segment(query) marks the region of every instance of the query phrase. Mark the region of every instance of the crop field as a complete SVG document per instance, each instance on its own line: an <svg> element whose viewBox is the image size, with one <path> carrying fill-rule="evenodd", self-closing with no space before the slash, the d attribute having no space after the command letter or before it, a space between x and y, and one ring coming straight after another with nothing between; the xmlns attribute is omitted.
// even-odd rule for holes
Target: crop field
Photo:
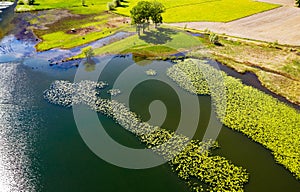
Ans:
<svg viewBox="0 0 300 192"><path fill-rule="evenodd" d="M271 4L249 0L241 0L237 1L231 0L215 0L211 1L203 0L188 0L184 1L180 0L161 0L158 2L162 2L166 8L166 13L163 14L164 22L174 22L197 21L203 21L226 22L231 21L251 15L278 7L278 5ZM117 8L116 12L125 15L129 16L129 13L132 7L136 5L139 0L129 0L124 7Z"/></svg>
<svg viewBox="0 0 300 192"><path fill-rule="evenodd" d="M162 2L166 8L166 13L163 14L164 22L175 22L198 21L205 21L226 22L234 20L265 11L273 9L280 5L277 5L249 0L241 0L237 1L231 0L221 0L217 1L215 0L211 1L203 0L189 0L185 1L177 0L159 0L159 2ZM53 1L55 0L36 0L35 5L31 6L25 5L20 5L17 7L17 11L42 10L48 9L59 8L68 9L75 13L84 14L93 14L101 12L107 10L107 6L108 0L85 0L85 5L87 6L82 6L82 1L76 0L65 1L61 0ZM118 7L115 12L124 15L129 16L131 8L136 5L139 0L130 0L122 3L123 7Z"/></svg>

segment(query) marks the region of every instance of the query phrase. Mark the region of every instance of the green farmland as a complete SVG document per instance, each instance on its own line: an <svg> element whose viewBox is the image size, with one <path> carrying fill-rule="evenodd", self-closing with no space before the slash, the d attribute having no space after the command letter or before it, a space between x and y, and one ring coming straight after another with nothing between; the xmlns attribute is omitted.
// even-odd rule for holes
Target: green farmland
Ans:
<svg viewBox="0 0 300 192"><path fill-rule="evenodd" d="M164 19L164 22L177 22L200 21L205 21L226 22L234 20L265 11L278 7L279 5L270 4L266 3L249 0L241 0L237 1L231 0L208 1L204 0L188 0L184 1L176 0L160 0L159 2L163 3L167 10L163 15ZM82 1L74 0L67 1L59 0L56 1L52 0L36 0L36 5L31 6L27 5L18 5L17 11L40 10L56 8L62 8L71 10L75 13L84 14L93 14L101 12L107 10L107 6L108 0L102 0L98 1L92 0L86 0L85 3L86 6L82 6ZM121 3L123 7L118 7L115 12L123 15L130 16L130 12L131 8L137 4L140 0L131 0Z"/></svg>

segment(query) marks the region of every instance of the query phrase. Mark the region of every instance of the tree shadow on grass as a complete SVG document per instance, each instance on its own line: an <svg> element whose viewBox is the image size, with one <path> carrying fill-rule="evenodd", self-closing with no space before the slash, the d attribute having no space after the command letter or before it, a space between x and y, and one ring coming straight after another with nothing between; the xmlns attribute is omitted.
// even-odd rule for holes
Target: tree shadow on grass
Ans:
<svg viewBox="0 0 300 192"><path fill-rule="evenodd" d="M140 37L141 40L143 40L148 43L155 44L164 44L172 40L172 35L179 33L171 29L161 28L156 29L158 30L146 31Z"/></svg>
<svg viewBox="0 0 300 192"><path fill-rule="evenodd" d="M126 4L125 4L121 4L117 7L120 7L125 8L130 6Z"/></svg>

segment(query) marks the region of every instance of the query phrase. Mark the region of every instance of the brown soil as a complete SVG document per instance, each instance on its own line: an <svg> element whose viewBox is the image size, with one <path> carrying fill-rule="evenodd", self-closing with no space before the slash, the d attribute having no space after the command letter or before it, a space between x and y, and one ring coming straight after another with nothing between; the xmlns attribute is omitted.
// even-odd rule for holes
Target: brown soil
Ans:
<svg viewBox="0 0 300 192"><path fill-rule="evenodd" d="M88 33L97 31L97 29L95 27L91 26L90 27L75 29L71 29L66 32L68 34L77 34L82 35L82 36L87 34Z"/></svg>

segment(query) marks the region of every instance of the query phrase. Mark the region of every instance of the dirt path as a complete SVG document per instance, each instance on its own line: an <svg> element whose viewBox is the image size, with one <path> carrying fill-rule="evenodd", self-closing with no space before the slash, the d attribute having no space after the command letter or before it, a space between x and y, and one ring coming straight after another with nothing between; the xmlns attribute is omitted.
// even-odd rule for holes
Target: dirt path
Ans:
<svg viewBox="0 0 300 192"><path fill-rule="evenodd" d="M209 29L211 31L222 34L224 33L228 35L251 39L273 42L277 41L281 44L286 44L300 46L300 8L294 7L294 0L260 0L265 2L274 3L283 5L282 7L272 10L257 14L244 18L230 22L226 23L216 22L199 22L177 23L173 23L168 25L175 26L184 27L201 30Z"/></svg>

